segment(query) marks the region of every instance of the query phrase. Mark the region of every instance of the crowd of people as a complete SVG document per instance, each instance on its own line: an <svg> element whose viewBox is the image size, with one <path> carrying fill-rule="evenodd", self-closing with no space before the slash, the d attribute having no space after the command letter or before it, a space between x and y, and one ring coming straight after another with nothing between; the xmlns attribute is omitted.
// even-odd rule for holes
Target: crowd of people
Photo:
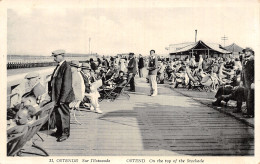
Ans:
<svg viewBox="0 0 260 164"><path fill-rule="evenodd" d="M102 114L99 102L104 96L107 90L112 90L119 94L125 86L130 85L129 92L135 92L135 76L139 75L140 79L144 77L144 69L147 68L148 72L148 78L150 85L150 96L154 97L158 94L157 87L158 80L168 80L176 88L181 85L190 89L197 89L201 91L207 87L210 91L216 91L216 100L212 104L217 106L221 106L221 101L226 101L233 100L237 101L237 108L234 112L242 112L241 107L243 102L246 102L247 110L244 117L254 117L254 52L250 47L243 50L244 54L238 58L234 58L231 54L224 57L208 58L204 58L201 54L196 62L195 56L187 57L184 59L172 59L160 58L155 54L155 50L151 50L149 57L136 56L134 53L129 53L129 58L122 57L118 56L110 58L106 57L88 60L82 63L74 60L69 62L64 59L65 50L58 50L51 52L54 59L58 64L54 70L48 83L47 88L40 83L41 76L37 73L33 72L28 74L25 78L31 91L22 96L21 102L11 109L8 109L9 128L17 126L17 130L11 133L18 133L23 130L22 126L31 122L37 119L37 114L42 107L49 102L56 102L50 120L50 127L58 129L51 135L57 137L57 142L62 142L69 138L70 134L70 109L84 108L98 114Z"/></svg>
<svg viewBox="0 0 260 164"><path fill-rule="evenodd" d="M69 62L64 59L65 50L57 50L52 52L52 55L57 65L53 72L46 88L40 81L41 79L41 74L34 72L28 73L25 78L27 81L28 87L30 91L22 95L21 102L19 102L13 107L8 110L8 129L14 129L8 133L13 134L21 132L23 125L29 124L37 119L37 114L46 103L51 102L56 102L49 120L50 125L45 125L57 129L56 132L50 135L57 137L57 141L60 142L65 141L70 135L70 111L73 109L83 108L102 115L102 111L100 108L99 101L103 99L109 90L113 90L116 93L120 93L124 87L129 84L131 88L127 91L135 92L135 83L134 78L138 73L141 78L143 75L143 70L146 63L140 54L138 60L134 53L129 53L129 58L121 57L109 57L98 58L95 60L92 58L84 62L80 62L75 60Z"/></svg>
<svg viewBox="0 0 260 164"><path fill-rule="evenodd" d="M163 71L164 73L164 77L170 81L174 88L177 88L179 84L190 89L197 89L203 92L203 90L216 92L215 99L217 100L212 103L212 105L217 106L221 106L221 101L227 102L231 100L237 101L237 108L233 113L241 113L242 102L246 102L246 113L243 113L244 117L249 118L254 117L254 51L250 48L246 48L240 56L236 58L231 54L224 57L207 58L203 58L202 55L199 55L199 59L197 63L194 56L190 57L192 58L187 57L184 59L175 59L167 61L162 61L159 70L162 68L165 70L157 73L157 78L160 79Z"/></svg>

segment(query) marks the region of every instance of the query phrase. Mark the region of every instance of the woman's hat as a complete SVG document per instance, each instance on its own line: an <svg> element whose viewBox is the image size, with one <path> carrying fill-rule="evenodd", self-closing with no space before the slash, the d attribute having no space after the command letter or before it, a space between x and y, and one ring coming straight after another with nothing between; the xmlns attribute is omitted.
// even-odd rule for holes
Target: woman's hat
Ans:
<svg viewBox="0 0 260 164"><path fill-rule="evenodd" d="M80 64L79 61L73 60L72 62L71 60L70 66L78 68L80 68Z"/></svg>

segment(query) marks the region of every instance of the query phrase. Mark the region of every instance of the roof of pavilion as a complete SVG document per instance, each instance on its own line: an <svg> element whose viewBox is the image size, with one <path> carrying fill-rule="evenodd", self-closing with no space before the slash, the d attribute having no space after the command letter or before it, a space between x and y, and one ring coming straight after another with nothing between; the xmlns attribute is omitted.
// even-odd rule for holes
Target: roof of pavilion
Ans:
<svg viewBox="0 0 260 164"><path fill-rule="evenodd" d="M170 54L173 54L185 52L195 50L212 50L218 52L216 53L228 54L232 52L226 50L223 48L222 48L220 44L212 43L207 43L200 40L197 42L189 43L185 43L173 45L169 45L173 47L174 48L170 48Z"/></svg>

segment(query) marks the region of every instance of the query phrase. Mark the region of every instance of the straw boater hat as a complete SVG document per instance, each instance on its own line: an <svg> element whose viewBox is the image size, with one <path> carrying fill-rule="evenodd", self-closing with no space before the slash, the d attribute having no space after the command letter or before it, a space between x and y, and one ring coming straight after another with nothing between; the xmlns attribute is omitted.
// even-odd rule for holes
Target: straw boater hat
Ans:
<svg viewBox="0 0 260 164"><path fill-rule="evenodd" d="M82 63L81 69L84 69L91 70L90 65L87 63Z"/></svg>
<svg viewBox="0 0 260 164"><path fill-rule="evenodd" d="M72 62L71 60L70 66L78 68L80 68L80 64L79 61L73 60Z"/></svg>
<svg viewBox="0 0 260 164"><path fill-rule="evenodd" d="M25 77L25 79L28 79L37 78L35 77L39 78L40 78L40 77L39 73L35 72L32 72L28 73Z"/></svg>
<svg viewBox="0 0 260 164"><path fill-rule="evenodd" d="M54 57L59 55L63 55L64 57L65 51L66 50L59 49L61 50L56 50L52 52L52 56L54 56Z"/></svg>

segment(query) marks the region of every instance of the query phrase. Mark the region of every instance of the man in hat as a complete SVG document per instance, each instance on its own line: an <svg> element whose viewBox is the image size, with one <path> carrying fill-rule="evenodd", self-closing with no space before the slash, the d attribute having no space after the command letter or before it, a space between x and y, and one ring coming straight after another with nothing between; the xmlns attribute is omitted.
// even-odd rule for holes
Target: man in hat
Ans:
<svg viewBox="0 0 260 164"><path fill-rule="evenodd" d="M247 98L246 103L247 108L247 112L244 116L247 118L255 117L254 116L254 52L252 48L245 48L243 51L244 55L245 53L244 59L241 78L242 84L245 88L245 94Z"/></svg>
<svg viewBox="0 0 260 164"><path fill-rule="evenodd" d="M75 98L75 97L72 86L72 76L71 67L68 62L67 63L64 59L65 50L57 50L52 52L52 56L54 57L54 61L58 63L58 64L54 71L52 75L51 80L49 83L49 88L51 95L52 100L56 103L54 108L53 110L55 114L56 123L57 131L52 135L58 137L57 142L61 142L69 138L70 132L70 110L69 105Z"/></svg>
<svg viewBox="0 0 260 164"><path fill-rule="evenodd" d="M149 72L148 73L149 77L150 89L150 96L152 96L152 97L157 95L157 83L156 79L158 68L158 59L156 53L155 55L155 50L150 50L150 56L149 61L148 68L147 68Z"/></svg>
<svg viewBox="0 0 260 164"><path fill-rule="evenodd" d="M25 79L29 80L27 82L29 88L31 89L30 92L26 93L23 97L35 97L36 101L39 106L43 106L46 103L50 101L50 98L46 91L44 86L40 83L40 77L39 73L35 72L29 72L25 77Z"/></svg>
<svg viewBox="0 0 260 164"><path fill-rule="evenodd" d="M12 107L13 108L8 109L8 118L13 118L13 114L15 113L22 107L26 104L28 105L28 101L30 105L34 105L39 107L44 105L45 103L50 101L50 98L47 93L44 87L40 82L40 77L39 73L35 72L30 72L25 76L27 89L23 90L17 89L17 91L15 91L21 95L23 95L19 99L17 98L15 102ZM25 93L25 90L28 91L28 90L30 91Z"/></svg>
<svg viewBox="0 0 260 164"><path fill-rule="evenodd" d="M93 85L91 85L94 81L94 80L91 76L90 69L91 71L89 64L85 63L83 63L81 69L82 69L81 74L83 78L85 86L85 95L86 95L83 100L83 104L85 107L85 105L89 107L90 109L91 110L95 111L96 113L100 114L104 113L100 110L100 107L98 101L98 97L100 96L97 90L91 87ZM88 104L88 102L90 102L90 107Z"/></svg>
<svg viewBox="0 0 260 164"><path fill-rule="evenodd" d="M93 58L90 58L90 63L91 69L95 72L97 70L97 66L94 61Z"/></svg>
<svg viewBox="0 0 260 164"><path fill-rule="evenodd" d="M137 74L136 63L137 63L134 57L134 53L129 53L129 59L130 59L127 67L128 69L128 75L130 80L129 82L130 86L130 90L128 91L132 92L135 92L135 83L134 79L136 72Z"/></svg>

